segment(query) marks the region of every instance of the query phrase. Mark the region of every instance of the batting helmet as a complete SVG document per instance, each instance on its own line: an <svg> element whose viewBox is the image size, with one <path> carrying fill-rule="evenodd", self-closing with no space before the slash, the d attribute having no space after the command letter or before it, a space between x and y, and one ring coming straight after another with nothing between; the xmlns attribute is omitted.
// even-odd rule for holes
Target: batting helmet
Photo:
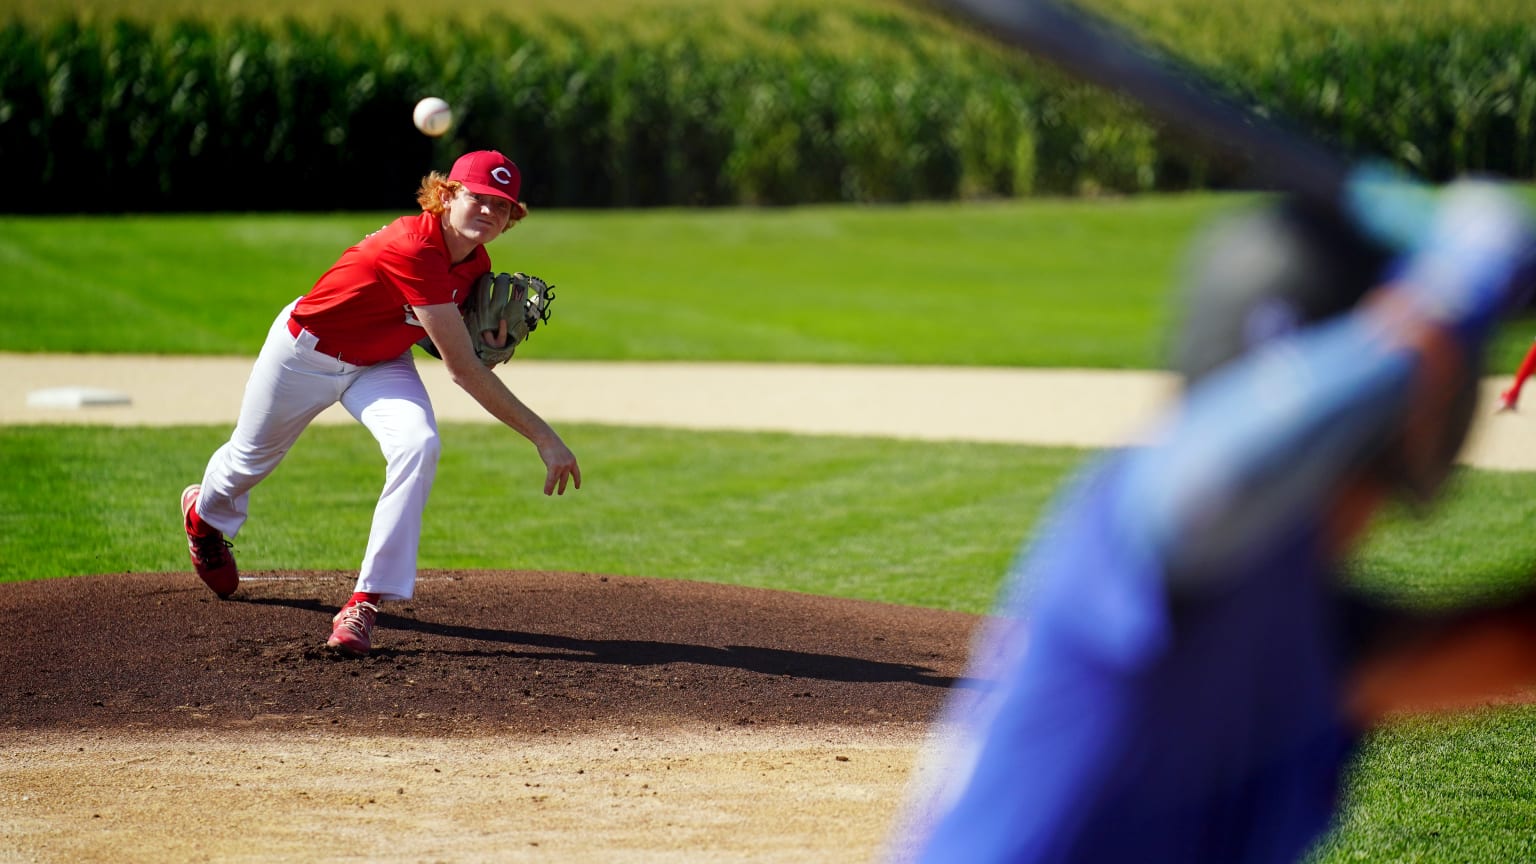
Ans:
<svg viewBox="0 0 1536 864"><path fill-rule="evenodd" d="M1196 241L1187 260L1181 318L1173 337L1171 365L1191 385L1229 361L1270 340L1347 311L1380 282L1392 255L1370 240L1336 214L1293 199L1284 199L1223 220ZM1430 421L1441 423L1432 433L1432 447L1414 447L1412 455L1400 439L1390 444L1372 466L1388 485L1405 493L1410 500L1425 504L1438 492L1451 469L1470 428L1476 408L1480 357L1470 356L1452 393L1440 394L1447 407Z"/></svg>
<svg viewBox="0 0 1536 864"><path fill-rule="evenodd" d="M1388 260L1388 254L1336 216L1293 199L1284 199L1222 220L1196 240L1187 263L1181 307L1183 317L1174 334L1172 366L1190 384L1261 343L1348 310L1377 282Z"/></svg>

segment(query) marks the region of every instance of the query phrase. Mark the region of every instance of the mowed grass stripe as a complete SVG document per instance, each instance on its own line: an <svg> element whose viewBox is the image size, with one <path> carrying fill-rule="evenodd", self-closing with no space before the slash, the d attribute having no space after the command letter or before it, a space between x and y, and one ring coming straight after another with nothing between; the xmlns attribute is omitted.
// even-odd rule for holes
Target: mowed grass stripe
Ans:
<svg viewBox="0 0 1536 864"><path fill-rule="evenodd" d="M1211 221L1256 205L1254 195L1216 194L1089 200L1040 200L885 207L616 211L539 211L489 246L496 268L538 274L558 285L552 323L532 339L522 356L546 359L801 362L1147 369L1162 366L1169 327L1178 319L1176 286L1191 239ZM254 355L276 310L306 291L345 248L396 214L70 217L0 217L0 271L11 290L0 291L0 345L9 351ZM1506 325L1490 354L1490 371L1512 371L1536 334L1530 318Z"/></svg>

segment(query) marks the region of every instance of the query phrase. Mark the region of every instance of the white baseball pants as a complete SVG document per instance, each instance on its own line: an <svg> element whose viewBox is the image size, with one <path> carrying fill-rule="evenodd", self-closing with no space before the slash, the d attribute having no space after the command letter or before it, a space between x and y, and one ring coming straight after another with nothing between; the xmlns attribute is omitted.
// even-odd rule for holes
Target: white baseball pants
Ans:
<svg viewBox="0 0 1536 864"><path fill-rule="evenodd" d="M245 391L237 423L230 440L214 453L206 468L196 509L203 520L233 538L247 519L249 492L275 469L302 432L322 411L339 401L377 439L386 461L386 474L355 590L380 594L387 601L413 597L422 516L436 472L440 446L435 415L410 350L396 358L370 366L358 366L315 351L316 338L306 330L291 336L287 323L294 304L290 303L276 318L254 366Z"/></svg>

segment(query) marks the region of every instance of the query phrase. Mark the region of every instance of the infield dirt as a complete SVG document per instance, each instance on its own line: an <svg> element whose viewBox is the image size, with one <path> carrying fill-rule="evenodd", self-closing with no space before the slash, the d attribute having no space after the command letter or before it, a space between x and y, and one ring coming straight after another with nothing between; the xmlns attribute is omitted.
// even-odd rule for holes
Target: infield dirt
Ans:
<svg viewBox="0 0 1536 864"><path fill-rule="evenodd" d="M426 571L414 601L389 606L377 625L375 653L362 660L341 660L323 648L333 599L349 591L353 573L252 573L229 601L220 601L188 574L116 574L13 584L0 587L0 619L7 623L8 662L0 666L0 734L7 757L0 772L0 861L866 861L878 848L899 800L927 723L961 671L972 616L702 583L569 573Z"/></svg>

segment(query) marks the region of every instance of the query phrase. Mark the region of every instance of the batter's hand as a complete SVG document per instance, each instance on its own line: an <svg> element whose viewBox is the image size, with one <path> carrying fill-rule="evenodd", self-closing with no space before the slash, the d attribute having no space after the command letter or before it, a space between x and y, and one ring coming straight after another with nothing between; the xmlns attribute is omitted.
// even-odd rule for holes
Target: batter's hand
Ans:
<svg viewBox="0 0 1536 864"><path fill-rule="evenodd" d="M581 487L581 474L576 458L570 449L557 438L553 443L539 447L538 451L547 468L546 479L544 486L544 494L548 495L559 494L563 495L569 481L576 490Z"/></svg>
<svg viewBox="0 0 1536 864"><path fill-rule="evenodd" d="M1404 268L1398 280L1403 293L1414 300L1427 317L1440 323L1467 348L1480 357L1485 341L1501 318L1524 304L1530 295L1536 266L1536 217L1506 185L1484 180L1460 180L1448 186L1436 205L1429 233L1403 263Z"/></svg>

